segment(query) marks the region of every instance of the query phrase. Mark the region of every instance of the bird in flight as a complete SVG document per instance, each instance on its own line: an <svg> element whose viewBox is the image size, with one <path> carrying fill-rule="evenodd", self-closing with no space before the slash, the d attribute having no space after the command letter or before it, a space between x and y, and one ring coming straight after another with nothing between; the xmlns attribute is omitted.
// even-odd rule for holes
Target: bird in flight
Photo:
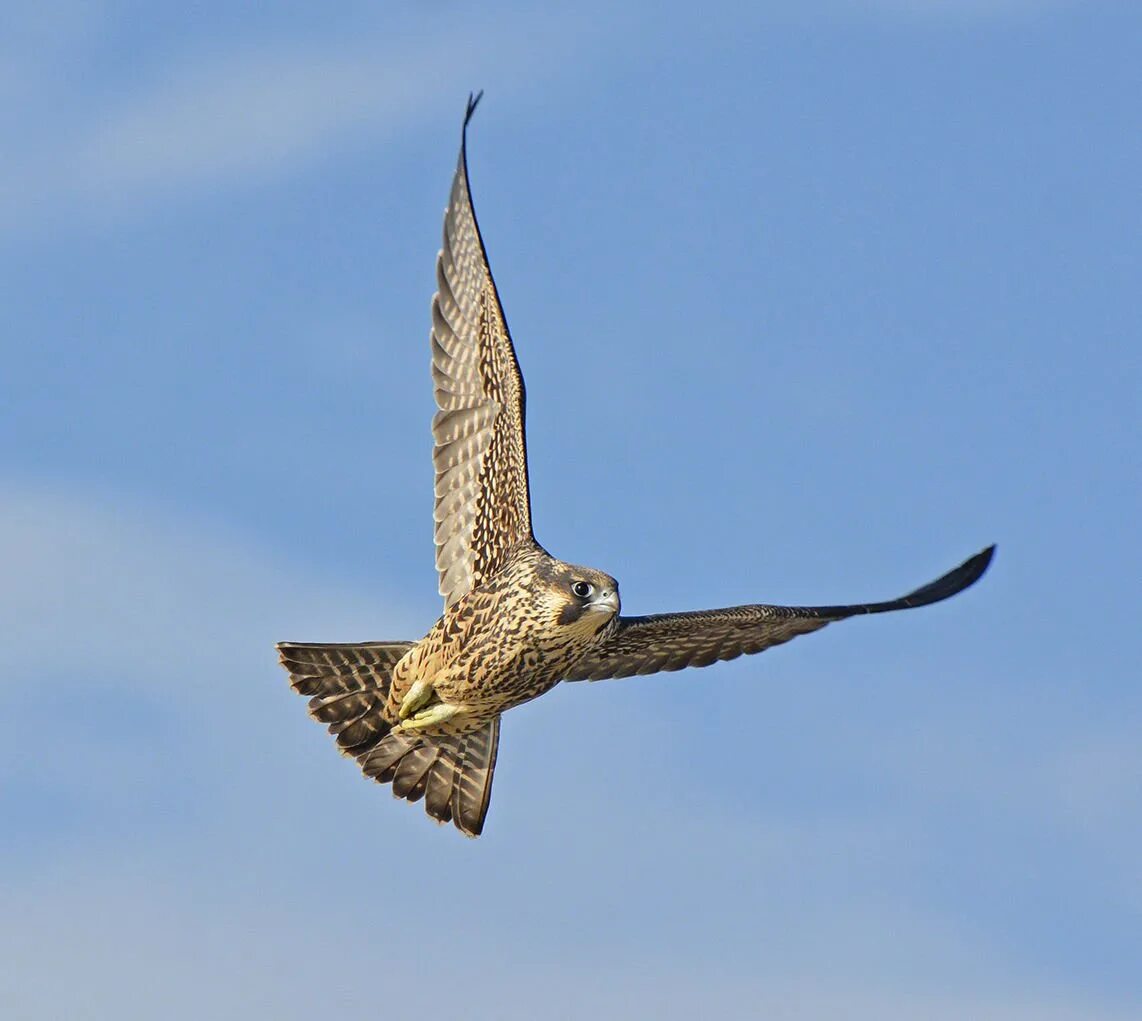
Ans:
<svg viewBox="0 0 1142 1021"><path fill-rule="evenodd" d="M524 384L471 201L467 168L467 128L481 95L469 98L436 268L437 290L432 303L432 373L437 411L433 420L436 566L445 610L421 641L376 641L353 644L278 643L278 651L295 691L309 698L309 715L327 725L342 753L355 759L366 776L391 787L396 798L423 802L428 815L474 838L482 832L488 810L502 714L566 681L599 680L703 666L759 652L848 617L914 608L946 600L979 580L993 556L993 545L941 577L900 598L877 603L805 607L760 604L644 616L621 616L618 581L606 573L553 558L534 538L529 495Z"/></svg>

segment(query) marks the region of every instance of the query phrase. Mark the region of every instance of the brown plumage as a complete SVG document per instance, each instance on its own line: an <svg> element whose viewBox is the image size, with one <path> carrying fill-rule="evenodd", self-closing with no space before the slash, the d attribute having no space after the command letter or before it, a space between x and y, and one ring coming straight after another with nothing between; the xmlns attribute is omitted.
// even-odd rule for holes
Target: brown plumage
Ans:
<svg viewBox="0 0 1142 1021"><path fill-rule="evenodd" d="M372 642L356 644L278 644L295 691L309 697L309 714L328 726L342 752L356 759L363 772L411 802L423 799L428 815L474 837L482 831L488 807L502 714L568 680L595 680L702 666L763 650L847 617L917 607L944 600L974 583L987 568L995 547L987 548L941 578L899 599L879 603L816 607L758 605L639 617L619 617L618 583L607 574L551 558L532 535L524 423L524 384L471 203L466 162L466 130L480 97L469 99L459 161L444 222L444 244L437 261L437 291L432 304L432 373L438 411L434 419L436 565L445 606L442 617L420 642Z"/></svg>

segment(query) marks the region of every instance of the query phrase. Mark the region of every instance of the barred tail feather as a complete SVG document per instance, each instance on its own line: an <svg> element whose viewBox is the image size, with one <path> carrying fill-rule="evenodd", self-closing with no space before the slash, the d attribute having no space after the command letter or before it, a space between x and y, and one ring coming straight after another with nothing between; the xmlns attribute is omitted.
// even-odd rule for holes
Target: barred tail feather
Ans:
<svg viewBox="0 0 1142 1021"><path fill-rule="evenodd" d="M498 747L499 717L473 733L444 737L427 737L394 730L383 714L393 669L413 642L378 642L355 644L321 644L279 643L277 649L295 691L309 697L308 711L312 717L327 726L342 753L356 759L364 774L383 784L391 784L394 796L413 802L423 799L427 814L441 823L452 822L462 833L473 838L481 833L486 818Z"/></svg>

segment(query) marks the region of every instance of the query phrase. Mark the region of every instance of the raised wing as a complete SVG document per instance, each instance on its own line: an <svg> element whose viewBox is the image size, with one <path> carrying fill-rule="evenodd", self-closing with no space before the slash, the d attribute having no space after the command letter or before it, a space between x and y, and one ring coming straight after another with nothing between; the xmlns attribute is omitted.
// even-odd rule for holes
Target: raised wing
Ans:
<svg viewBox="0 0 1142 1021"><path fill-rule="evenodd" d="M619 618L618 626L605 641L577 664L566 680L600 680L704 666L761 651L819 629L832 622L858 615L888 612L933 604L948 598L969 587L981 577L991 561L995 547L990 546L940 578L900 598L880 603L816 607L791 607L756 604L714 610Z"/></svg>
<svg viewBox="0 0 1142 1021"><path fill-rule="evenodd" d="M432 304L432 371L438 411L433 420L435 481L435 543L440 592L449 606L502 565L509 550L520 540L532 537L525 439L525 398L524 385L471 202L466 164L466 130L480 97L469 98L459 160L444 221L443 248L437 259L437 291Z"/></svg>

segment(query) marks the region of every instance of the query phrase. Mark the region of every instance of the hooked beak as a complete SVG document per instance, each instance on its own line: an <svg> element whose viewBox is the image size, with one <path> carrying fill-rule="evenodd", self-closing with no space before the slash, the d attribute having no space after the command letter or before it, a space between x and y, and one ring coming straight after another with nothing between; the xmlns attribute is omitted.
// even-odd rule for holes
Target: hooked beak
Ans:
<svg viewBox="0 0 1142 1021"><path fill-rule="evenodd" d="M606 590L598 593L584 608L589 611L602 612L606 612L612 614L617 613L619 609L619 601L618 592L611 590Z"/></svg>

